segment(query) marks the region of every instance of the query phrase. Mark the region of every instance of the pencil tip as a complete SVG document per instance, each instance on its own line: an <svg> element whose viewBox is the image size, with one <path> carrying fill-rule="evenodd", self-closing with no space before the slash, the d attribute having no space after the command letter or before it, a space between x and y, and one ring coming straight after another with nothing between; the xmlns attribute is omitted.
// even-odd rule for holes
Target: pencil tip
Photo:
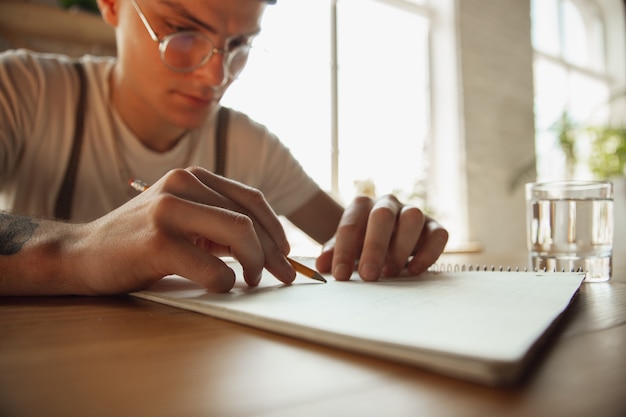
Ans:
<svg viewBox="0 0 626 417"><path fill-rule="evenodd" d="M327 281L323 276L316 272L315 272L313 276L313 278L321 282L326 283L327 283Z"/></svg>

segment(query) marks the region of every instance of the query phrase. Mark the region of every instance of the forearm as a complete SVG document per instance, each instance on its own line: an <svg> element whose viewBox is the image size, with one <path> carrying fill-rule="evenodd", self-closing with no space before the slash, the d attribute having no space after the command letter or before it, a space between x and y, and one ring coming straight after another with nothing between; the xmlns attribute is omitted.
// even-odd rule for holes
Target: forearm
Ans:
<svg viewBox="0 0 626 417"><path fill-rule="evenodd" d="M313 198L297 211L288 216L289 220L307 234L318 242L322 244L328 241L335 233L343 212L343 208L326 193L321 191L313 197Z"/></svg>
<svg viewBox="0 0 626 417"><path fill-rule="evenodd" d="M19 216L4 212L0 212L0 272L0 295L34 295L79 294L85 292L78 281L74 280L76 274L71 272L68 268L73 258L70 248L75 240L75 232L78 226L57 222L40 220Z"/></svg>
<svg viewBox="0 0 626 417"><path fill-rule="evenodd" d="M178 274L198 283L212 291L223 292L232 289L236 278L233 271L219 257L227 254L236 258L243 267L243 278L249 285L257 285L264 267L285 284L295 279L295 271L286 258L288 243L280 222L259 191L198 168L172 170L143 193L102 217L85 224L74 224L33 219L0 212L0 295L50 295L63 294L98 295L128 293L146 288L167 275Z"/></svg>

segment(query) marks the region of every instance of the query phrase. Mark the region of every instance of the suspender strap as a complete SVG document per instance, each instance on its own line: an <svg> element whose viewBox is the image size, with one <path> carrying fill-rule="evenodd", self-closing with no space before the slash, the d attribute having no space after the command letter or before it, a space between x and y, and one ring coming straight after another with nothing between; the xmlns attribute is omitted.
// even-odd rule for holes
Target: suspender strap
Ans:
<svg viewBox="0 0 626 417"><path fill-rule="evenodd" d="M76 179L83 140L84 120L84 113L86 102L86 79L83 65L75 61L74 66L77 72L79 79L79 96L76 109L76 118L73 143L69 160L64 179L56 201L55 210L55 217L62 220L69 220L71 215L71 208L73 200ZM216 133L215 156L215 173L222 176L225 174L226 152L226 138L228 129L229 113L229 109L225 107L221 107L218 114Z"/></svg>
<svg viewBox="0 0 626 417"><path fill-rule="evenodd" d="M215 152L215 174L222 176L225 176L226 153L226 138L228 129L229 115L229 109L226 107L221 107L218 114L216 133Z"/></svg>
<svg viewBox="0 0 626 417"><path fill-rule="evenodd" d="M84 113L86 102L86 82L84 68L80 62L74 62L74 66L77 72L79 80L79 96L76 109L76 118L73 142L70 156L62 186L57 197L55 208L55 217L59 219L66 220L70 219L75 183L79 162L80 153L83 141L84 117Z"/></svg>

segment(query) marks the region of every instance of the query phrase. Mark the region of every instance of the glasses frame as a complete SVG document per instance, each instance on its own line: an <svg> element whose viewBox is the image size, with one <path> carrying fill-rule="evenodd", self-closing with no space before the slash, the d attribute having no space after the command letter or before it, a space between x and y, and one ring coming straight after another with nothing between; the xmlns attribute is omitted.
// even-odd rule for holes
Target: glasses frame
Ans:
<svg viewBox="0 0 626 417"><path fill-rule="evenodd" d="M159 55L162 62L167 68L175 72L184 73L193 71L203 66L216 54L224 56L223 68L226 76L224 81L231 79L235 79L238 75L240 71L235 74L230 68L234 54L230 51L226 49L222 49L215 47L212 40L200 32L194 31L182 31L173 33L160 38L150 24L141 8L136 0L130 0L134 7L143 24L152 40L158 43L159 47ZM168 46L171 40L177 37L190 35L199 37L207 41L209 45L213 46L202 59L199 63L190 67L182 68L176 67L167 62L165 55ZM248 52L251 47L250 44L242 44L236 48L246 48Z"/></svg>

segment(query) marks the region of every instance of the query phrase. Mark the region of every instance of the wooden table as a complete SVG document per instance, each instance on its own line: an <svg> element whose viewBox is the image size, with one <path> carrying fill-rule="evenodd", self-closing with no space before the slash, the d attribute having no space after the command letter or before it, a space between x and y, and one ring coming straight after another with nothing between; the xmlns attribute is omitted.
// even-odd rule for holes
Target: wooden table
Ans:
<svg viewBox="0 0 626 417"><path fill-rule="evenodd" d="M19 416L153 416L174 417L197 416L431 416L626 417L626 260L616 256L614 277L609 283L583 284L580 295L522 383L517 387L491 388L440 376L418 369L312 344L127 296L95 298L82 297L0 298L0 416L10 417ZM481 264L495 260L503 264L524 264L525 258L493 255L445 255L443 262Z"/></svg>

